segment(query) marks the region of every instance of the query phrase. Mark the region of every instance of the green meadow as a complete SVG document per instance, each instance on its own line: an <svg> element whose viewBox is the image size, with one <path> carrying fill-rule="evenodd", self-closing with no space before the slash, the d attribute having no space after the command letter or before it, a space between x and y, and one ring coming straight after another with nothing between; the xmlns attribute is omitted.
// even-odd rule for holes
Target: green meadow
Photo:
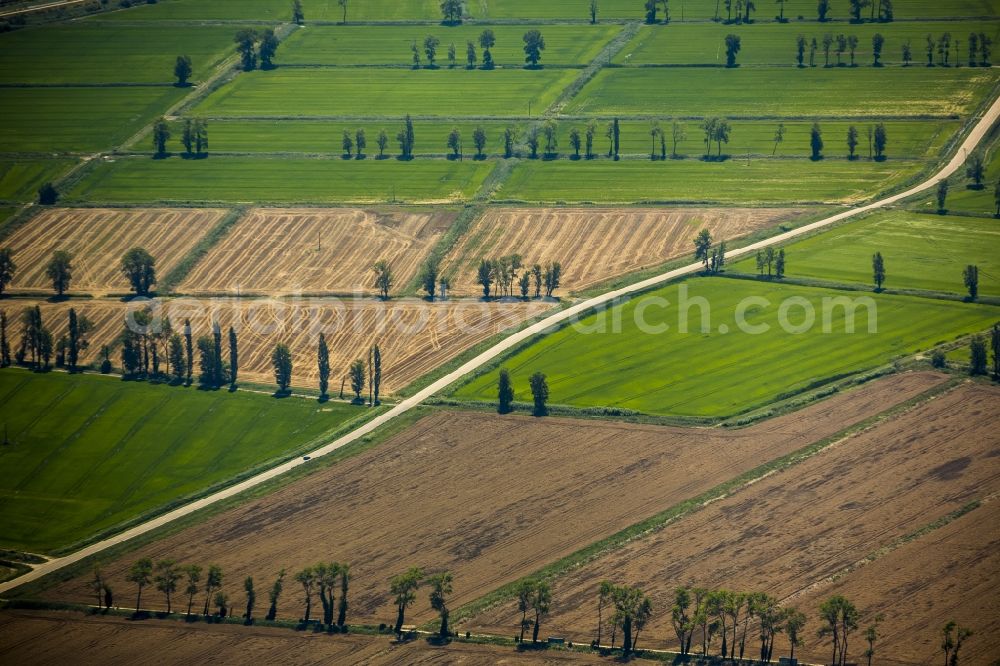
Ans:
<svg viewBox="0 0 1000 666"><path fill-rule="evenodd" d="M0 126L0 143L7 152L76 152L108 149L124 141L163 112L186 93L183 88L166 87L96 87L8 88L4 90L2 117L4 121Z"/></svg>
<svg viewBox="0 0 1000 666"><path fill-rule="evenodd" d="M70 24L37 27L13 32L0 36L0 83L76 84L85 83L175 83L173 72L177 55L184 54L192 59L194 82L205 77L215 65L232 52L232 41L235 27L197 26L175 29L153 26L112 26L79 22Z"/></svg>
<svg viewBox="0 0 1000 666"><path fill-rule="evenodd" d="M530 401L528 378L536 371L547 375L551 403L581 407L615 407L662 415L716 418L734 415L842 376L877 367L895 358L929 348L934 344L986 328L1000 317L999 307L913 297L858 293L725 278L697 278L648 293L544 337L506 359L502 365L510 370L518 399ZM496 401L497 370L492 370L461 386L453 395L463 399ZM871 298L875 309L857 308L854 332L846 332L846 308L824 306L823 298ZM703 297L706 309L693 304L688 310L688 332L680 330L682 304ZM742 304L747 326L768 328L765 333L748 333L737 326L737 315ZM799 333L788 332L807 323L807 311L813 311L816 324ZM787 313L788 329L781 327L779 316L786 302L791 304ZM823 311L829 312L829 332L823 332ZM702 312L708 312L708 332L702 332ZM869 332L869 322L876 324L876 333ZM616 331L614 321L620 319L620 330ZM679 289L687 289L686 302Z"/></svg>
<svg viewBox="0 0 1000 666"><path fill-rule="evenodd" d="M269 22L286 22L291 20L291 2L286 0L190 0L163 0L153 5L138 5L132 9L101 15L91 20L110 21L229 21L251 20ZM441 20L440 0L366 0L362 2L355 0L348 6L348 21L372 21ZM338 22L342 21L343 11L336 0L302 0L306 21Z"/></svg>
<svg viewBox="0 0 1000 666"><path fill-rule="evenodd" d="M384 69L373 70L346 68L324 69L279 68L274 70L247 72L211 95L194 110L197 115L228 117L280 117L315 116L402 117L407 114L415 116L512 116L525 115L531 102L533 113L538 115L554 101L561 90L579 75L579 71L562 69L543 70L434 70Z"/></svg>
<svg viewBox="0 0 1000 666"><path fill-rule="evenodd" d="M71 160L65 159L13 159L0 157L0 201L12 201L21 202L34 199L37 195L37 191L44 183L56 180L58 176L65 172L75 163Z"/></svg>
<svg viewBox="0 0 1000 666"><path fill-rule="evenodd" d="M791 117L814 116L844 118L870 118L874 116L944 116L968 113L998 79L991 70L982 68L867 67L851 68L626 68L601 70L567 108L567 113L604 115L656 114L667 108L676 116Z"/></svg>
<svg viewBox="0 0 1000 666"><path fill-rule="evenodd" d="M0 464L4 470L0 484L0 546L42 553L58 549L272 460L299 451L364 412L352 406L293 398L280 400L260 394L199 391L193 388L125 382L112 378L58 373L34 374L16 369L0 371L0 403L9 444L0 447Z"/></svg>
<svg viewBox="0 0 1000 666"><path fill-rule="evenodd" d="M437 50L436 65L441 68L449 68L448 45L455 45L457 68L467 66L467 42L474 42L477 58L477 64L481 65L482 51L478 40L485 26L465 25L452 27L418 26L325 26L306 26L295 31L280 47L278 61L279 65L412 65L412 43L417 43L423 67L428 65L423 48L424 39L431 34L440 40ZM488 28L494 32L496 43L491 52L496 68L520 68L525 64L523 35L530 29L540 29L547 44L542 57L542 64L585 65L597 57L608 41L623 28L619 25L577 26L557 25L527 26L496 25Z"/></svg>
<svg viewBox="0 0 1000 666"><path fill-rule="evenodd" d="M908 22L852 24L790 23L758 23L738 26L712 23L690 25L678 30L670 26L644 26L612 61L617 64L643 65L656 64L703 64L726 65L725 36L736 33L741 39L741 48L736 61L741 66L770 65L797 65L797 38L802 35L807 41L804 64L809 64L809 41L816 39L818 46L814 61L817 68L825 65L822 42L824 34L854 36L859 39L854 61L859 68L873 65L872 36L878 32L884 39L880 63L895 66L902 64L902 50L905 43L910 43L914 66L923 66L926 62L925 49L926 35L933 34L935 39L947 32L961 41L950 60L965 66L968 60L967 34L983 32L996 41L1000 38L1000 23L980 21L948 22ZM837 64L835 44L830 53L830 65ZM840 60L846 66L850 66L850 54L848 50Z"/></svg>
<svg viewBox="0 0 1000 666"><path fill-rule="evenodd" d="M1000 223L991 219L892 211L878 214L839 226L835 229L786 246L786 274L790 277L816 278L858 284L872 284L872 257L876 251L883 254L887 276L885 287L892 289L917 289L966 294L962 271L968 264L976 264L980 270L979 292L985 295L1000 295ZM749 258L733 265L734 270L750 273L757 273L755 258Z"/></svg>
<svg viewBox="0 0 1000 666"><path fill-rule="evenodd" d="M161 0L154 5L140 4L131 9L100 15L90 20L111 21L196 20L239 20L286 21L291 19L290 3L285 0ZM588 3L576 0L475 0L466 4L467 15L480 21L494 19L564 19L582 22L589 21ZM348 21L440 21L440 0L366 0L349 4ZM995 17L1000 11L996 0L955 0L945 3L928 0L896 2L895 12L896 18L914 18ZM711 19L718 8L722 18L726 17L725 5L715 0L689 0L671 5L671 17L675 25L686 19ZM644 16L643 3L632 0L600 0L599 5L599 18L641 20ZM307 21L342 21L342 9L335 0L302 0ZM784 15L793 20L800 15L810 21L816 20L816 3L812 0L788 0ZM771 4L762 4L752 16L759 21L771 20L778 15L778 8ZM848 17L848 6L833 3L828 17L845 21Z"/></svg>
<svg viewBox="0 0 1000 666"><path fill-rule="evenodd" d="M616 203L655 202L708 202L741 205L793 202L807 203L862 200L873 196L876 192L907 180L924 166L919 162L888 160L884 162L835 160L829 159L816 162L804 160L751 159L750 164L744 159L736 157L722 162L707 162L697 159L657 161L641 160L548 161L538 160L520 162L495 195L495 199L545 203L611 202Z"/></svg>
<svg viewBox="0 0 1000 666"><path fill-rule="evenodd" d="M348 131L353 137L358 129L364 129L368 145L366 153L377 156L376 140L380 130L385 130L390 139L386 154L398 153L397 133L401 125L399 120L366 120L346 121L266 119L254 120L214 119L209 126L212 150L216 152L341 154L343 132ZM516 128L519 151L527 154L526 138L531 127L540 125L540 121L514 120L509 121L437 120L414 120L417 154L443 154L449 152L447 138L452 128L460 129L465 154L474 154L473 133L480 126L487 134L486 152L495 155L503 154L503 134L506 127ZM774 137L778 121L732 121L731 142L724 147L726 153L805 158L810 154L809 143L811 123L796 121L784 122L783 141L775 147ZM957 121L894 121L885 122L888 138L887 152L891 158L923 159L936 157L958 128ZM620 152L627 155L648 155L653 148L660 155L659 139L653 140L650 133L654 125L666 131L666 153L672 152L672 120L666 117L657 119L621 121ZM823 153L831 158L848 156L846 138L849 125L854 125L859 133L858 155L868 158L866 130L872 123L823 122L822 129L827 146ZM699 122L685 121L680 123L685 137L677 143L679 155L700 156L706 150ZM564 158L573 154L569 136L574 127L580 132L583 142L588 121L584 119L563 119L557 122L558 151ZM602 120L595 130L594 151L599 156L606 155L610 144L606 135L607 123ZM151 151L151 134L146 134L129 148L143 152ZM170 129L176 137L180 135L182 123L173 122Z"/></svg>
<svg viewBox="0 0 1000 666"><path fill-rule="evenodd" d="M1000 180L1000 139L996 137L997 128L993 128L994 134L991 142L980 149L986 167L983 187L979 190L972 187L973 183L967 178L964 170L960 170L956 175L949 179L950 188L945 207L952 212L977 215L997 216L999 207L997 201L996 188ZM932 212L937 210L936 198L933 193L917 206L922 210Z"/></svg>
<svg viewBox="0 0 1000 666"><path fill-rule="evenodd" d="M121 158L100 163L66 194L66 200L86 200L98 202L243 202L318 203L395 201L400 202L447 202L471 198L495 165L487 161L416 160L405 162L394 159L349 161L338 158L324 159L293 158L273 159L216 156L205 159L188 160L177 157L161 160L144 157Z"/></svg>

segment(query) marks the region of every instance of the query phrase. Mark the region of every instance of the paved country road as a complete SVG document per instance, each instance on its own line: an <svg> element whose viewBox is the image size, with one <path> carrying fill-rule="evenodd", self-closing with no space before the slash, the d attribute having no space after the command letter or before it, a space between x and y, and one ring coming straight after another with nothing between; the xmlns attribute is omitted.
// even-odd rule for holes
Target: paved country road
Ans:
<svg viewBox="0 0 1000 666"><path fill-rule="evenodd" d="M61 0L63 1L54 2L26 7L20 9L9 11L4 11L0 12L0 18L51 9L72 5L79 4L88 0Z"/></svg>
<svg viewBox="0 0 1000 666"><path fill-rule="evenodd" d="M550 316L508 337L407 399L353 431L308 454L313 459L333 452L361 438L417 406L428 398L531 337L593 308L648 289L677 278L697 273L702 267L701 263L694 263L588 299ZM119 534L62 557L56 558L39 565L26 574L0 585L0 594L165 525L180 518L266 482L308 462L299 457L231 486L133 527ZM1000 115L1000 97L998 97L971 131L947 164L926 180L904 191L860 207L856 207L759 242L727 252L727 259L754 253L759 249L780 244L851 217L891 205L916 194L935 188L939 180L955 173L964 163L968 154L983 140Z"/></svg>

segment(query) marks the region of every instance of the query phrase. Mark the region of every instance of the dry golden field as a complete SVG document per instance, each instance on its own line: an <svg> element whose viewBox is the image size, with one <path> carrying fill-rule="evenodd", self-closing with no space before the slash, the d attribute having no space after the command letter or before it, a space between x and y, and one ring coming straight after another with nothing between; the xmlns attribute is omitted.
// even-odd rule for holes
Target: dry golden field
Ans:
<svg viewBox="0 0 1000 666"><path fill-rule="evenodd" d="M327 298L277 299L179 298L128 303L110 299L84 299L55 303L18 299L0 301L0 308L7 313L12 352L17 350L21 337L20 313L39 303L44 321L56 341L68 329L68 311L71 306L95 324L83 362L88 363L98 358L102 344L112 346L111 362L118 368L120 362L117 342L130 312L145 308L170 322L175 332L181 332L186 318L191 320L193 336L211 335L213 320L221 326L225 334L232 325L238 333L241 380L269 384L275 383L270 358L274 346L280 342L290 346L293 356L293 386L316 388L318 381L316 354L319 333L325 333L330 351L331 392L339 392L340 381L355 358L367 358L369 346L379 344L383 356L383 393L397 390L481 341L546 311L550 303L443 301L431 303L416 299L381 301L372 299L354 300Z"/></svg>
<svg viewBox="0 0 1000 666"><path fill-rule="evenodd" d="M692 241L701 229L708 229L717 241L734 239L803 214L799 209L716 208L652 209L630 208L550 208L528 209L497 208L489 210L476 220L460 242L448 254L442 266L443 272L452 278L452 293L459 295L481 295L481 288L476 282L476 271L481 259L520 254L527 266L555 261L561 262L563 269L562 290L571 292L585 289L603 281L662 263L694 252Z"/></svg>
<svg viewBox="0 0 1000 666"><path fill-rule="evenodd" d="M45 274L46 265L55 250L69 251L74 257L70 292L98 295L129 293L129 283L120 270L121 256L131 248L143 247L155 258L157 275L162 280L229 211L218 209L98 209L53 208L45 210L17 229L4 242L4 247L12 248L18 269L10 286L11 291L52 292L52 286Z"/></svg>
<svg viewBox="0 0 1000 666"><path fill-rule="evenodd" d="M295 293L316 294L374 294L372 266L379 259L389 262L395 275L396 291L404 287L416 274L427 253L456 215L447 211L415 212L402 210L320 209L276 209L262 208L251 211L230 230L178 287L179 292L187 294L254 294L276 296Z"/></svg>

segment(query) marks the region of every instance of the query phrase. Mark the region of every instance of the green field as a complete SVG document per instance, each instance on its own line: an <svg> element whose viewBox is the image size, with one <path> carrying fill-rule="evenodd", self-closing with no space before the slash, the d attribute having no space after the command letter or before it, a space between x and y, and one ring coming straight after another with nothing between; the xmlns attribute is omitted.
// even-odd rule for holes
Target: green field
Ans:
<svg viewBox="0 0 1000 666"><path fill-rule="evenodd" d="M437 50L437 67L449 67L447 56L449 44L455 44L457 65L464 68L466 64L466 45L468 41L474 42L479 64L483 55L478 41L484 26L466 25L454 27L414 26L307 26L296 31L281 46L277 60L280 65L300 64L315 65L353 65L357 64L410 66L412 62L412 43L417 42L423 66L428 64L423 49L423 40L430 34L441 40ZM532 26L528 25L508 26L491 26L497 42L491 52L495 65L504 68L518 68L525 64L523 36L526 31L537 28L542 32L546 45L542 58L542 64L584 65L592 61L622 28L617 25L577 26L554 25Z"/></svg>
<svg viewBox="0 0 1000 666"><path fill-rule="evenodd" d="M1000 142L996 135L997 128L993 128L994 135L992 141L981 148L986 166L986 175L983 189L968 189L971 182L963 169L950 179L950 189L945 206L949 211L969 214L995 216L998 209L995 192L997 185L1000 181ZM917 206L923 211L937 211L936 197L932 194Z"/></svg>
<svg viewBox="0 0 1000 666"><path fill-rule="evenodd" d="M910 41L915 66L926 63L924 51L926 34L940 35L949 32L964 43L969 32L984 32L997 41L1000 36L1000 25L996 22L974 21L960 22L941 22L844 25L815 23L799 24L762 23L736 26L712 23L684 26L683 30L665 29L661 26L644 26L614 59L614 63L636 65L659 64L726 64L725 36L732 33L740 36L742 45L736 61L742 66L761 65L796 65L796 42L800 35L809 40L815 38L819 45L815 58L815 65L821 68L825 64L822 46L823 34L855 35L859 40L854 60L859 67L872 65L872 36L877 32L884 36L881 64L896 65L902 63L902 45ZM959 61L963 66L967 64L967 49L960 46ZM830 62L836 64L836 47L831 49ZM841 61L849 66L850 56L847 51ZM808 44L805 53L805 64L809 62Z"/></svg>
<svg viewBox="0 0 1000 666"><path fill-rule="evenodd" d="M0 464L4 470L0 484L0 543L4 547L42 552L64 547L171 501L232 477L264 462L292 453L364 412L342 403L319 404L303 399L279 400L259 394L198 391L193 388L155 386L100 377L53 373L38 375L19 370L4 370L0 372L0 404L11 445L0 447Z"/></svg>
<svg viewBox="0 0 1000 666"><path fill-rule="evenodd" d="M209 3L202 0L161 0L156 5L137 5L132 9L100 15L97 20L137 21L142 20L232 20L249 19L287 21L291 19L290 4L284 0L215 0ZM551 19L560 18L578 21L589 20L588 3L577 0L474 0L465 4L468 15L481 21L491 19ZM438 0L367 0L350 4L347 21L388 21L411 20L438 21L441 17ZM944 3L927 0L896 2L895 15L899 18L990 17L1000 13L997 0L954 0ZM722 17L726 15L724 5L713 0L688 0L682 4L671 4L671 15L676 25L683 19L704 19L714 17L717 5ZM632 0L600 0L599 5L599 18L641 20L644 16L643 3ZM302 0L307 21L341 21L342 11L335 0ZM811 0L788 0L784 15L794 20L799 14L810 20L816 19L816 3ZM763 3L753 17L758 20L769 20L777 15L777 7ZM832 2L829 18L842 20L848 18L848 6Z"/></svg>
<svg viewBox="0 0 1000 666"><path fill-rule="evenodd" d="M748 410L831 378L875 367L892 359L986 327L1000 317L1000 307L901 296L875 295L877 333L869 333L866 308L858 308L855 333L844 332L844 308L833 308L831 333L822 332L823 297L869 298L867 294L720 278L702 278L685 281L689 298L704 297L710 309L709 333L701 333L700 307L689 309L689 333L679 332L680 286L673 285L637 298L602 315L595 315L580 321L580 331L571 326L542 338L503 363L511 372L518 399L530 401L527 378L536 371L547 374L551 403L578 406L613 406L655 414L701 417L724 417ZM791 296L806 300L813 307L817 324L806 333L792 334L779 325L780 304ZM455 397L492 402L496 397L496 371L488 372L456 390ZM749 297L768 299L769 304L747 302L746 321L752 325L769 324L769 332L755 335L741 331L735 323L738 304ZM670 330L656 334L642 332L636 322L643 320L652 326L667 324ZM787 319L793 327L804 322L803 306L792 307ZM598 317L605 317L607 332L587 332L595 330ZM615 332L613 321L621 315L621 332Z"/></svg>
<svg viewBox="0 0 1000 666"><path fill-rule="evenodd" d="M478 18L562 18L589 19L587 9L590 3L576 0L491 0L485 4L487 12L477 7L477 2L469 2L471 15ZM974 17L996 16L1000 11L996 0L950 0L947 4L930 0L911 0L895 3L895 15L899 18L926 18L967 16ZM684 3L670 2L670 9L673 25L678 25L685 19L707 19L714 17L717 7L722 18L726 17L725 4L714 0L688 0ZM599 3L599 16L607 18L625 18L640 20L644 18L643 3L632 0L603 0ZM800 15L809 20L816 20L816 3L812 0L788 0L785 9L785 17L793 19ZM778 15L778 7L772 2L760 4L752 17L757 20L770 20ZM830 19L848 19L848 7L846 3L831 3Z"/></svg>
<svg viewBox="0 0 1000 666"><path fill-rule="evenodd" d="M588 84L567 108L567 112L604 115L661 113L667 107L677 116L789 117L812 116L847 118L869 118L873 116L943 116L967 113L998 79L995 73L983 68L827 68L798 69L793 67L766 69L742 68L654 68L604 69Z"/></svg>
<svg viewBox="0 0 1000 666"><path fill-rule="evenodd" d="M35 199L39 188L46 182L53 181L73 165L73 161L64 159L39 160L0 158L0 201L29 201Z"/></svg>
<svg viewBox="0 0 1000 666"><path fill-rule="evenodd" d="M137 156L99 164L66 195L66 200L83 199L98 202L184 202L188 201L314 203L391 201L406 202L444 202L471 198L494 166L492 162L471 160L459 161L442 160L401 162L395 159L348 161L339 158L325 159L288 158L282 159L211 157L201 160L186 160L178 157L163 160Z"/></svg>
<svg viewBox="0 0 1000 666"><path fill-rule="evenodd" d="M549 161L523 161L515 167L510 177L495 195L496 199L533 202L604 202L625 203L649 201L666 202L715 202L739 205L791 202L855 201L868 198L878 191L899 183L917 172L922 164L891 159L884 162L835 160L814 161L802 160L754 159L748 167L745 159L734 158L723 162L706 162L695 159L656 161L641 160Z"/></svg>
<svg viewBox="0 0 1000 666"><path fill-rule="evenodd" d="M91 20L109 21L165 21L254 20L276 22L286 22L291 20L291 2L283 0L187 0L163 0L153 5L139 5L129 10L100 15ZM350 3L348 20L405 20L440 19L439 0L365 0ZM303 0L303 6L307 21L341 21L342 9L335 0Z"/></svg>
<svg viewBox="0 0 1000 666"><path fill-rule="evenodd" d="M108 149L124 141L186 94L186 90L173 87L80 87L76 88L9 88L4 90L0 129L0 144L7 152L70 152Z"/></svg>
<svg viewBox="0 0 1000 666"><path fill-rule="evenodd" d="M332 69L278 69L271 71L257 71L241 75L235 81L209 96L195 111L198 115L229 117L361 116L402 118L405 114L434 116L481 115L512 116L525 115L531 102L534 115L539 115L580 72L573 70L482 70Z"/></svg>
<svg viewBox="0 0 1000 666"><path fill-rule="evenodd" d="M1000 222L990 219L932 215L892 211L849 223L786 247L788 276L825 279L849 283L872 284L871 258L876 251L883 253L887 274L886 287L893 289L918 289L966 294L962 272L967 264L976 264L980 270L979 290L982 295L1000 295ZM732 269L750 273L757 273L755 258L736 263Z"/></svg>
<svg viewBox="0 0 1000 666"><path fill-rule="evenodd" d="M182 54L192 57L194 71L192 82L204 78L215 65L232 51L232 39L236 27L200 26L171 29L159 27L126 27L99 25L84 22L27 29L0 35L0 83L174 83L173 69L177 55Z"/></svg>
<svg viewBox="0 0 1000 666"><path fill-rule="evenodd" d="M210 121L212 152L339 154L342 150L342 135L345 130L353 134L360 128L365 130L368 143L367 154L377 154L376 136L384 128L391 139L386 154L399 152L396 140L397 122L360 121L287 120L218 120ZM527 121L415 120L416 154L444 154L448 152L447 137L453 127L460 130L466 154L475 152L472 137L477 126L482 126L487 134L487 152L495 155L503 153L503 132L508 125L517 128L521 153L527 154L525 142L530 127L539 124ZM809 153L810 122L786 121L784 139L776 151L773 138L778 123L774 121L732 121L732 141L724 148L728 154L746 154L808 157ZM919 159L936 157L959 128L956 121L889 121L885 123L889 139L888 152L890 157ZM620 123L620 152L626 155L648 155L652 147L650 133L654 121L634 120ZM822 122L822 129L827 145L823 153L831 158L847 156L846 135L850 122ZM704 151L703 134L697 122L681 122L686 138L678 142L677 150L680 155L700 156ZM573 153L568 137L574 127L584 136L587 121L565 119L557 122L558 152L565 157ZM595 154L605 156L609 148L605 122L600 122L595 137ZM865 133L868 123L853 123L860 133L858 155L868 157L868 147ZM130 148L143 152L151 151L152 137L147 133ZM661 118L654 122L667 131L667 153L672 150L670 118ZM182 128L181 123L172 123L175 147ZM659 155L660 148L658 139L655 153Z"/></svg>

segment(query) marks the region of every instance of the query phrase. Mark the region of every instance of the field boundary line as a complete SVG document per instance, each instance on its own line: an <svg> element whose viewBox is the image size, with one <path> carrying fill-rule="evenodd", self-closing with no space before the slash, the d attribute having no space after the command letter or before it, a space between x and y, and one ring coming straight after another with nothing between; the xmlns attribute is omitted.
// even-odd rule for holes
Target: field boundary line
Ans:
<svg viewBox="0 0 1000 666"><path fill-rule="evenodd" d="M641 293L675 279L700 273L703 267L697 262L586 300L551 315L509 336L385 412L374 417L358 428L313 451L311 457L327 455L362 438L418 406L425 400L446 389L480 367L525 341L538 335L563 322L616 299ZM284 474L306 463L300 456L185 505L65 556L40 565L24 576L0 585L0 594L148 532ZM955 173L964 165L967 153L978 145L1000 117L1000 97L996 97L948 162L926 180L898 193L861 206L849 209L809 224L733 251L730 257L749 256L760 249L781 244L810 232L869 211L880 209L931 189L941 180Z"/></svg>

